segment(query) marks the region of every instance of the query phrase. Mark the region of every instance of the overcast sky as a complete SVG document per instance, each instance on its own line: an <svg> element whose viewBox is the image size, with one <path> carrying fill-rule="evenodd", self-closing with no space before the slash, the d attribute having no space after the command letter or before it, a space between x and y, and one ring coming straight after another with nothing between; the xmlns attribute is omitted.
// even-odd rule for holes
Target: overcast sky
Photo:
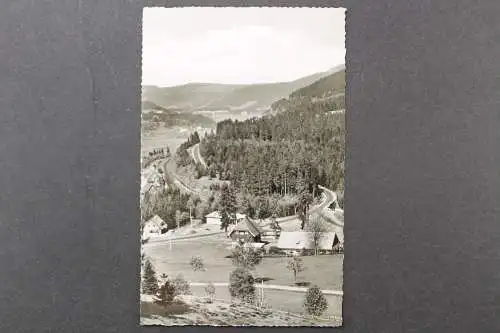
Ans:
<svg viewBox="0 0 500 333"><path fill-rule="evenodd" d="M194 82L227 83L256 83L289 81L318 72L327 70L345 62L345 10L340 8L268 8L145 8L143 15L143 43L142 76L144 85L171 86Z"/></svg>

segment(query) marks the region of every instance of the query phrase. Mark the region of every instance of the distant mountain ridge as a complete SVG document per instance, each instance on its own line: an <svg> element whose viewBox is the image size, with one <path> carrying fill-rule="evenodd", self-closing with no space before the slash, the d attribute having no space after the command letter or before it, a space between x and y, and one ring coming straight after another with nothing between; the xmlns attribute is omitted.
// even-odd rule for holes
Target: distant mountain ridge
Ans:
<svg viewBox="0 0 500 333"><path fill-rule="evenodd" d="M142 101L141 106L142 109L141 116L142 125L144 130L149 130L157 128L160 126L168 127L177 126L185 126L192 127L190 126L212 127L215 125L215 121L211 118L200 114L194 114L190 112L182 112L179 110L171 108L165 108L156 104L156 103L149 101Z"/></svg>
<svg viewBox="0 0 500 333"><path fill-rule="evenodd" d="M317 73L289 82L266 83L260 84L227 84L205 83L191 83L179 86L169 87L143 86L142 91L142 100L152 102L161 107L180 109L187 111L206 110L266 110L270 108L271 104L283 98L287 97L296 90L310 85L322 78L328 76L333 72L337 72L346 66L341 65L324 72Z"/></svg>
<svg viewBox="0 0 500 333"><path fill-rule="evenodd" d="M286 98L280 99L271 104L271 109L265 114L275 114L299 107L305 107L309 104L321 104L325 111L330 111L344 109L345 107L345 66L339 66L331 70L330 69L330 74L325 76L310 84L294 91Z"/></svg>

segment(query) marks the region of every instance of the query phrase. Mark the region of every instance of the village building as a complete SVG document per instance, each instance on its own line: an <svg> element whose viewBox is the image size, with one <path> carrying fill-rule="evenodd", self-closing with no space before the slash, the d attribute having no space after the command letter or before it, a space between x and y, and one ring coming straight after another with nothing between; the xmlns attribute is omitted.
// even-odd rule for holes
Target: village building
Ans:
<svg viewBox="0 0 500 333"><path fill-rule="evenodd" d="M274 222L266 220L261 227L262 234L261 235L261 240L268 243L277 241L278 240L281 232L281 228L277 222Z"/></svg>
<svg viewBox="0 0 500 333"><path fill-rule="evenodd" d="M299 231L294 231L292 232L281 232L280 236L278 240L277 247L287 252L294 253L305 250L315 250L315 247L313 239L313 232ZM317 249L320 253L332 253L341 246L340 235L336 232L326 232L321 235ZM342 234L342 243L343 241L343 232Z"/></svg>
<svg viewBox="0 0 500 333"><path fill-rule="evenodd" d="M206 224L215 225L221 225L221 221L222 217L220 212L218 211L213 211L205 216L206 220ZM238 213L236 215L236 220L231 223L236 224L238 223L246 218L246 215Z"/></svg>
<svg viewBox="0 0 500 333"><path fill-rule="evenodd" d="M247 217L239 221L231 230L228 235L234 242L245 243L260 243L261 241L262 230L257 224L256 222Z"/></svg>
<svg viewBox="0 0 500 333"><path fill-rule="evenodd" d="M154 236L162 234L162 231L167 228L165 227L167 226L165 222L157 215L156 215L152 217L152 218L145 222L143 230L143 237L147 237Z"/></svg>

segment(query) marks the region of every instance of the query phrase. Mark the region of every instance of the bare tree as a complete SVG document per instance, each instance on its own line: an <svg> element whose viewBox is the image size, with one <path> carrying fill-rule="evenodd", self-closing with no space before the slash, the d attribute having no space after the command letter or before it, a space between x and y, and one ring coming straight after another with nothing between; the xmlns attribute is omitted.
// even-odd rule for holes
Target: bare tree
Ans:
<svg viewBox="0 0 500 333"><path fill-rule="evenodd" d="M310 239L316 256L318 253L318 249L320 248L321 242L324 237L327 230L326 229L324 220L320 217L316 216L308 222L306 231L307 230L310 234Z"/></svg>
<svg viewBox="0 0 500 333"><path fill-rule="evenodd" d="M178 230L180 227L180 223L182 218L181 213L179 210L176 210L175 217L177 228Z"/></svg>
<svg viewBox="0 0 500 333"><path fill-rule="evenodd" d="M305 267L303 266L303 262L301 258L297 256L294 256L287 264L287 269L289 269L293 274L294 278L294 282L296 282L297 274L305 270Z"/></svg>
<svg viewBox="0 0 500 333"><path fill-rule="evenodd" d="M215 294L216 290L214 285L211 281L205 288L205 291L209 298L211 304L213 302L215 298Z"/></svg>

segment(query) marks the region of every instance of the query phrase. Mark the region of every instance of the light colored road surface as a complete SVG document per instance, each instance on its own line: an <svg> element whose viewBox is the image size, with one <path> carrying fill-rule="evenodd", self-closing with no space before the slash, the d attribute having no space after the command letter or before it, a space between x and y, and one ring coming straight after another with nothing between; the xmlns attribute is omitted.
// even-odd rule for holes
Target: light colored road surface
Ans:
<svg viewBox="0 0 500 333"><path fill-rule="evenodd" d="M323 193L327 196L326 205L322 205L323 209L319 210L319 214L327 220L327 221L340 227L344 227L343 216L343 209L338 208L338 204L337 197L336 193L322 186L318 186L323 190ZM334 210L328 208L334 201L336 204L336 209Z"/></svg>
<svg viewBox="0 0 500 333"><path fill-rule="evenodd" d="M200 153L199 146L201 145L198 143L199 144L195 144L190 151L191 151L191 155L194 161L202 165L206 168L207 168L207 165Z"/></svg>
<svg viewBox="0 0 500 333"><path fill-rule="evenodd" d="M254 287L261 289L269 289L286 291L304 293L309 289L305 287L298 287L282 285L264 284L256 283ZM326 295L343 296L343 292L338 290L321 290ZM216 282L211 284L215 286L228 287L230 283L226 282ZM190 285L193 286L206 286L210 283L199 282L191 282Z"/></svg>
<svg viewBox="0 0 500 333"><path fill-rule="evenodd" d="M189 194L193 194L200 195L200 193L194 189L188 186L177 177L173 171L173 167L170 163L176 163L171 159L166 159L163 163L165 173L170 183L171 182L172 183L182 191Z"/></svg>

